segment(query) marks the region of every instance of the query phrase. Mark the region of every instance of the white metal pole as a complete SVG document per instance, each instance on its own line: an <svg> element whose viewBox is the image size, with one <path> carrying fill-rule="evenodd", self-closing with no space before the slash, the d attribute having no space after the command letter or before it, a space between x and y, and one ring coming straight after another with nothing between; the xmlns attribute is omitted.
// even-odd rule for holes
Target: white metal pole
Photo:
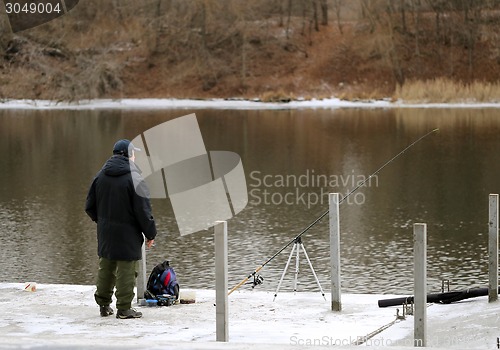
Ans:
<svg viewBox="0 0 500 350"><path fill-rule="evenodd" d="M331 311L342 311L341 296L341 278L340 255L340 235L339 212L339 193L329 193L329 215L330 237L330 246L331 268Z"/></svg>
<svg viewBox="0 0 500 350"><path fill-rule="evenodd" d="M488 267L489 273L489 285L488 302L494 302L498 300L498 210L498 194L490 194L489 197L489 263Z"/></svg>
<svg viewBox="0 0 500 350"><path fill-rule="evenodd" d="M143 242L141 250L142 256L142 258L139 262L137 279L136 283L137 291L137 302L139 303L140 299L144 299L144 293L146 289L147 279L148 276L146 272L146 253L145 242Z"/></svg>
<svg viewBox="0 0 500 350"><path fill-rule="evenodd" d="M426 341L427 329L426 320L427 287L426 263L427 257L426 251L427 239L426 224L420 223L416 223L414 226L414 305L415 309L414 314L414 347L426 347Z"/></svg>
<svg viewBox="0 0 500 350"><path fill-rule="evenodd" d="M215 266L216 300L216 341L226 342L229 341L228 330L228 257L227 234L227 221L217 221L214 228L215 244Z"/></svg>
<svg viewBox="0 0 500 350"><path fill-rule="evenodd" d="M299 270L299 260L300 244L297 244L296 242L296 260L294 276L294 281L293 288L294 294L295 294L297 290L297 286Z"/></svg>
<svg viewBox="0 0 500 350"><path fill-rule="evenodd" d="M297 245L296 242L293 246L292 250L287 261L285 268L283 271L283 272L277 287L273 300L274 301L277 296L277 292L278 293L285 276L286 273L288 269L293 255Z"/></svg>

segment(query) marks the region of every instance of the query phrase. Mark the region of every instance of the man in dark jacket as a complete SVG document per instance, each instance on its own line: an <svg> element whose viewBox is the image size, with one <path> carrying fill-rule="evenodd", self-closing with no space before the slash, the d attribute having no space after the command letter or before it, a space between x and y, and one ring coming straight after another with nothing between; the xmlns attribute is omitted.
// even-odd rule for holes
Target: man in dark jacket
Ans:
<svg viewBox="0 0 500 350"><path fill-rule="evenodd" d="M113 291L116 285L116 295L117 318L138 318L143 315L131 308L137 274L137 262L142 258L141 249L144 241L143 232L146 239L146 247L152 247L156 233L156 227L151 208L148 189L140 174L140 171L134 162L136 149L129 140L120 140L114 144L113 156L109 158L94 179L88 193L85 210L92 220L97 223L97 231L99 266L95 299L100 308L101 316L108 316L114 313L111 306Z"/></svg>

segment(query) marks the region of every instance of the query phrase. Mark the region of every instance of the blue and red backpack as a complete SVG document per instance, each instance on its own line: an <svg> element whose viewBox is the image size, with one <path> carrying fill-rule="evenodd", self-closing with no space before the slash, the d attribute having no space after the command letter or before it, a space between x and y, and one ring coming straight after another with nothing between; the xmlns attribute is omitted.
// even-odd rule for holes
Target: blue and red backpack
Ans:
<svg viewBox="0 0 500 350"><path fill-rule="evenodd" d="M152 271L149 277L147 285L147 289L145 293L145 298L147 299L152 297L156 298L160 296L166 295L175 296L176 301L179 297L179 286L176 274L173 268L169 265L169 261L165 261L155 266Z"/></svg>

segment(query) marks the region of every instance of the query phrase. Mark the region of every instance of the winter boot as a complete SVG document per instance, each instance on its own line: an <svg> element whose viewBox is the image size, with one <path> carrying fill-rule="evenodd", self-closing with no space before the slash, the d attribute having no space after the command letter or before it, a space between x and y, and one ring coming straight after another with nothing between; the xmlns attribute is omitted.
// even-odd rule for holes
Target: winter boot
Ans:
<svg viewBox="0 0 500 350"><path fill-rule="evenodd" d="M140 312L135 311L137 310L130 308L132 309L124 310L117 310L116 318L123 319L140 318L142 317L142 313Z"/></svg>
<svg viewBox="0 0 500 350"><path fill-rule="evenodd" d="M108 305L106 306L100 306L100 315L103 317L105 317L113 314L114 312L112 308Z"/></svg>

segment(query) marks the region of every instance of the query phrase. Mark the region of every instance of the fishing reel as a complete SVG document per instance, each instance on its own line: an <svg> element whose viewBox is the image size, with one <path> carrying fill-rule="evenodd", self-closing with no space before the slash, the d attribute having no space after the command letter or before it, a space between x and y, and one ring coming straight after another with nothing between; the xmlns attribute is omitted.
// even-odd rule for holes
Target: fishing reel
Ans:
<svg viewBox="0 0 500 350"><path fill-rule="evenodd" d="M256 288L254 287L263 283L264 279L261 275L254 275L254 279L253 281L252 288Z"/></svg>
<svg viewBox="0 0 500 350"><path fill-rule="evenodd" d="M255 274L253 276L253 281L246 283L252 285L252 289L253 289L258 285L262 284L264 280L264 279L261 275Z"/></svg>

